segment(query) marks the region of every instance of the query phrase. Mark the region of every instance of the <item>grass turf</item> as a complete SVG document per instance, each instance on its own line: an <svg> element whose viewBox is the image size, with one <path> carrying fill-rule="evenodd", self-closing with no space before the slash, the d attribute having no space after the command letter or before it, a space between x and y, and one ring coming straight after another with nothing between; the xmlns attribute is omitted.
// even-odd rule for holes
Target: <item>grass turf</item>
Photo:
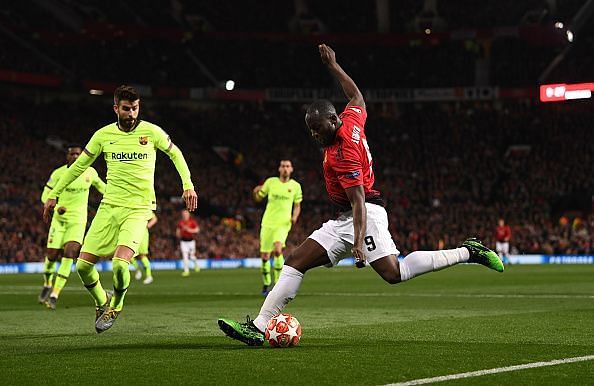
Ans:
<svg viewBox="0 0 594 386"><path fill-rule="evenodd" d="M259 271L255 270L216 270L193 273L190 278L182 279L179 272L155 272L155 282L147 287L134 280L128 293L124 311L112 329L100 335L94 332L94 310L90 299L75 273L60 297L57 310L53 312L36 303L42 275L0 275L0 384L246 384L384 384L492 368L594 354L594 265L552 265L548 266L513 266L502 275L478 266L459 266L394 286L386 285L371 269L357 270L353 268L317 269L307 273L298 297L285 309L301 320L303 335L300 346L290 349L253 348L227 338L218 330L217 317L243 319L248 312L255 317L261 304ZM594 360L445 382L451 384L584 384L592 381ZM110 287L110 275L102 275L104 286Z"/></svg>

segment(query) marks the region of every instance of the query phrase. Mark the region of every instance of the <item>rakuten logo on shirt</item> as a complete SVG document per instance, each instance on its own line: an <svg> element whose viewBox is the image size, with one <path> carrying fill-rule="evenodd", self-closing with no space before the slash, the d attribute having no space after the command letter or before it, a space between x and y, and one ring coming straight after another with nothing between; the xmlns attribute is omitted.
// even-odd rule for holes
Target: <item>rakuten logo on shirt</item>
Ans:
<svg viewBox="0 0 594 386"><path fill-rule="evenodd" d="M110 154L112 160L118 160L122 162L132 161L137 160L144 160L149 158L149 157L148 153L128 152L120 152L118 153L112 152L105 155Z"/></svg>

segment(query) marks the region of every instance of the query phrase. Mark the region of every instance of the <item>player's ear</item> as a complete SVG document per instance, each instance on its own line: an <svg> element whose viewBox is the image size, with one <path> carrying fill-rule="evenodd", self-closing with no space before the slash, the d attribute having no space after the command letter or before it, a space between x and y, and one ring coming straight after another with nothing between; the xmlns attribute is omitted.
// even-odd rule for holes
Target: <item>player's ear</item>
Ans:
<svg viewBox="0 0 594 386"><path fill-rule="evenodd" d="M115 104L113 106L114 114L115 112L117 116L118 113L118 106L119 105Z"/></svg>

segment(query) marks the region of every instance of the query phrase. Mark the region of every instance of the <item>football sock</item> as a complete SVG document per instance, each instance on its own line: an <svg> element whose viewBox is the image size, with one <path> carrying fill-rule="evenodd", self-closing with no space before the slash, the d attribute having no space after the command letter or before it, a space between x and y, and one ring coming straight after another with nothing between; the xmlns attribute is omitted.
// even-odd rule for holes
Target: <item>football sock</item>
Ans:
<svg viewBox="0 0 594 386"><path fill-rule="evenodd" d="M125 260L115 256L112 260L113 274L114 289L114 293L109 306L117 311L121 311L123 307L124 299L126 293L130 283L130 279L129 262Z"/></svg>
<svg viewBox="0 0 594 386"><path fill-rule="evenodd" d="M94 264L87 261L79 258L76 264L77 271L84 285L90 293L94 300L96 306L100 307L106 303L107 299L106 293L101 284L98 271L96 269Z"/></svg>
<svg viewBox="0 0 594 386"><path fill-rule="evenodd" d="M58 297L61 291L65 285L69 277L74 260L70 258L63 257L59 268L56 274L56 278L52 292L50 296L55 298L59 298Z"/></svg>
<svg viewBox="0 0 594 386"><path fill-rule="evenodd" d="M150 262L148 258L149 257L143 256L141 259L141 264L143 265L145 272L146 277L151 277L152 275Z"/></svg>
<svg viewBox="0 0 594 386"><path fill-rule="evenodd" d="M195 272L199 272L200 271L200 267L198 263L198 261L195 255L191 255L191 258L193 262L194 266L194 270Z"/></svg>
<svg viewBox="0 0 594 386"><path fill-rule="evenodd" d="M46 255L45 259L44 268L44 287L51 287L52 285L52 275L54 271L56 261L50 261Z"/></svg>
<svg viewBox="0 0 594 386"><path fill-rule="evenodd" d="M266 261L262 260L262 266L261 268L263 283L266 287L267 286L271 285L271 278L270 271L271 267L270 260Z"/></svg>
<svg viewBox="0 0 594 386"><path fill-rule="evenodd" d="M284 264L284 257L281 253L279 256L274 257L273 264L272 279L272 283L274 284L279 281L278 280L280 275L280 273Z"/></svg>
<svg viewBox="0 0 594 386"><path fill-rule="evenodd" d="M304 274L289 265L284 265L281 272L279 280L272 290L266 298L257 317L253 322L256 327L261 331L264 331L267 324L272 317L280 313L287 303L291 301L296 295L300 286Z"/></svg>
<svg viewBox="0 0 594 386"><path fill-rule="evenodd" d="M189 257L187 255L183 255L183 258L184 272L189 273Z"/></svg>
<svg viewBox="0 0 594 386"><path fill-rule="evenodd" d="M139 267L136 257L133 257L130 261L130 265L131 263L133 267L137 270L139 269Z"/></svg>
<svg viewBox="0 0 594 386"><path fill-rule="evenodd" d="M469 250L463 247L449 250L425 251L416 251L409 254L399 263L400 269L401 281L405 281L428 272L437 271L442 269L459 263L468 261L469 257Z"/></svg>

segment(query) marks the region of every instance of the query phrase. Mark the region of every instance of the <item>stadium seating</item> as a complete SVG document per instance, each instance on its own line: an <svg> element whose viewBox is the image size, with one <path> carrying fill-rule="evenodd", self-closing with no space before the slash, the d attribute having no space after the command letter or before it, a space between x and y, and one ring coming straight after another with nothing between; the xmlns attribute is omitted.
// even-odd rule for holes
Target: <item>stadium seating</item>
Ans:
<svg viewBox="0 0 594 386"><path fill-rule="evenodd" d="M592 253L594 217L587 211L594 153L588 139L592 114L587 105L543 106L520 102L505 103L435 104L386 106L370 105L367 129L378 187L387 197L392 233L401 252L455 246L468 235L480 235L490 245L497 216L503 216L513 228L512 247L520 253ZM288 245L291 249L335 213L326 198L320 166L321 154L304 127L302 106L297 104L219 104L192 109L147 103L142 113L145 118L163 126L186 155L200 192L198 216L202 231L199 237L199 256L212 258L256 256L258 252L258 229L263 207L251 201L251 188L275 173L280 158L292 158L296 170L294 176L304 187L304 201L301 219L290 234ZM41 204L38 196L51 170L64 162L63 153L47 142L85 142L99 125L112 119L108 100L98 99L75 103L56 102L40 104L16 99L2 106L0 128L6 139L0 147L0 170L1 261L41 260L43 254L47 227L40 222ZM176 258L175 224L179 217L179 183L177 174L167 158L159 156L157 168L156 187L159 200L159 221L152 232L151 249L154 258ZM237 156L225 160L213 150L217 145L229 149ZM101 196L93 192L90 205L95 209ZM104 176L104 164L101 160L96 163L100 174Z"/></svg>

